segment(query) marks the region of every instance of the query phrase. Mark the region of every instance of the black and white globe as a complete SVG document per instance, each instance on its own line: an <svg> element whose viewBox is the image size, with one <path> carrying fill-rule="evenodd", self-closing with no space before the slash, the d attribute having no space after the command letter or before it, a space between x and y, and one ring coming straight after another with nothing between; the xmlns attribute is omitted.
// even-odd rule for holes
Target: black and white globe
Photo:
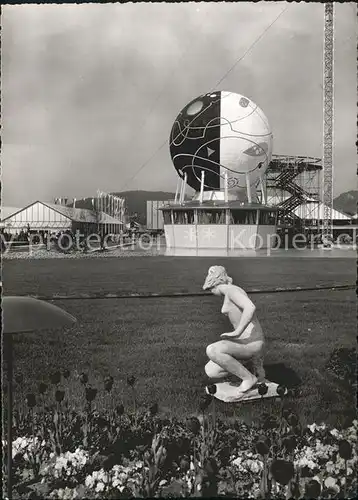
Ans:
<svg viewBox="0 0 358 500"><path fill-rule="evenodd" d="M256 184L260 176L264 174L271 160L273 137L270 125L267 118L261 109L251 100L239 94L225 91L216 91L211 93L202 95L194 99L184 107L174 122L170 136L170 153L175 168L182 179L187 173L187 183L196 191L200 191L201 171L205 171L204 190L223 190L226 171L229 189L239 190L246 189L247 175L251 185Z"/></svg>

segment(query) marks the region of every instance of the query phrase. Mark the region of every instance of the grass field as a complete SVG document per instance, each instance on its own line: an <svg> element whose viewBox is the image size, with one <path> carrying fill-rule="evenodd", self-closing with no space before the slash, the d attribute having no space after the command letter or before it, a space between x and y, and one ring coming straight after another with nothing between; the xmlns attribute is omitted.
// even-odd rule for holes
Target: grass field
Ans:
<svg viewBox="0 0 358 500"><path fill-rule="evenodd" d="M56 293L105 292L145 292L200 291L208 267L213 264L224 264L235 282L246 289L261 288L263 292L252 296L267 338L266 364L283 363L295 371L302 380L302 395L297 402L302 417L308 422L326 420L336 424L342 417L343 404L354 405L354 393L351 402L342 401L348 396L337 392L337 387L323 367L334 347L355 345L356 325L355 290L335 291L328 290L284 293L265 293L269 288L289 286L313 286L317 284L342 284L354 282L355 264L354 259L255 259L135 257L121 259L75 260L42 260L6 261L3 265L3 278L5 285L5 294L51 295ZM128 375L136 376L139 399L146 402L157 401L163 410L178 415L196 411L198 399L202 393L206 380L203 369L206 362L205 346L218 339L219 335L230 328L226 319L220 314L221 302L217 297L196 297L90 300L68 300L55 302L77 317L79 323L67 332L40 332L17 337L15 349L15 372L23 374L26 382L17 395L34 390L37 383L59 368L89 372L93 384L100 387L104 376L111 373L115 378L114 399L130 403L130 393L125 381ZM255 418L263 410L260 404L249 404L235 408L237 413L248 419ZM233 407L221 404L219 410L229 416L234 411ZM277 406L277 401L266 401L265 410Z"/></svg>

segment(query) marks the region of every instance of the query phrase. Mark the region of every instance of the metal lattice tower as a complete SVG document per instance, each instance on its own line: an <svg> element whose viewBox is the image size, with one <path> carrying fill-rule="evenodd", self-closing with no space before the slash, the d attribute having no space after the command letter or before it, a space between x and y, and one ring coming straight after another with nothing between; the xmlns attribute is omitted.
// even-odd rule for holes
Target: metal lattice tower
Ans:
<svg viewBox="0 0 358 500"><path fill-rule="evenodd" d="M328 236L331 234L332 222L333 188L333 111L334 107L333 102L334 98L333 93L334 61L334 3L324 3L324 64L323 87L323 118L324 122L323 139L323 171L322 200L324 208L323 219L323 229L322 236L324 241L327 241Z"/></svg>

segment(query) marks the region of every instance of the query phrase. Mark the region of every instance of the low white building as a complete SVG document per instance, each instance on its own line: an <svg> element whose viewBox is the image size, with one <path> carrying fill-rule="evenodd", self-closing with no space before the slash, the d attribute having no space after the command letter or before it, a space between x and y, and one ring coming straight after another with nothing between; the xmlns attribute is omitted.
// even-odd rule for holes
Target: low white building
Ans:
<svg viewBox="0 0 358 500"><path fill-rule="evenodd" d="M1 221L3 230L13 234L22 231L42 231L54 233L59 231L70 230L74 232L77 230L84 234L95 233L100 232L118 234L123 231L124 221L113 217L103 212L99 212L92 210L68 207L63 205L37 201L23 208L8 212L7 217L5 210Z"/></svg>

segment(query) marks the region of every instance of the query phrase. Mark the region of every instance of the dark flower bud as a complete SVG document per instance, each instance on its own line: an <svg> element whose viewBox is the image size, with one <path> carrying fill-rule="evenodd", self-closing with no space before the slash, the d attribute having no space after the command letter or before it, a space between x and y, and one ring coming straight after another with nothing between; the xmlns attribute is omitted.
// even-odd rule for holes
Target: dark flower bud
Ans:
<svg viewBox="0 0 358 500"><path fill-rule="evenodd" d="M112 376L109 376L104 379L104 387L107 392L110 392L112 390L114 382L114 380Z"/></svg>
<svg viewBox="0 0 358 500"><path fill-rule="evenodd" d="M64 369L62 373L64 378L67 379L70 377L70 371L68 369Z"/></svg>
<svg viewBox="0 0 358 500"><path fill-rule="evenodd" d="M97 420L97 424L99 428L103 429L107 427L108 425L108 421L106 419L102 417L98 417Z"/></svg>
<svg viewBox="0 0 358 500"><path fill-rule="evenodd" d="M159 403L155 402L149 407L149 412L151 416L156 416L154 415L158 414L159 409L158 404Z"/></svg>
<svg viewBox="0 0 358 500"><path fill-rule="evenodd" d="M279 385L276 390L277 393L279 397L283 398L286 392L286 387L282 385Z"/></svg>
<svg viewBox="0 0 358 500"><path fill-rule="evenodd" d="M123 404L120 404L116 406L115 411L118 416L120 416L124 414L124 408Z"/></svg>
<svg viewBox="0 0 358 500"><path fill-rule="evenodd" d="M264 430L267 430L274 429L278 427L278 423L276 419L272 416L268 416L264 421L263 426Z"/></svg>
<svg viewBox="0 0 358 500"><path fill-rule="evenodd" d="M311 469L307 466L305 466L301 468L301 474L300 474L302 478L307 478L315 476Z"/></svg>
<svg viewBox="0 0 358 500"><path fill-rule="evenodd" d="M206 409L210 406L212 398L208 395L205 396L207 397L203 397L200 402L199 407L201 411L201 412L205 412Z"/></svg>
<svg viewBox="0 0 358 500"><path fill-rule="evenodd" d="M26 395L26 399L28 407L30 408L34 408L36 405L36 399L34 394L32 393L30 393Z"/></svg>
<svg viewBox="0 0 358 500"><path fill-rule="evenodd" d="M269 439L265 437L260 437L256 444L256 446L257 452L262 456L264 456L268 454L270 449L270 443Z"/></svg>
<svg viewBox="0 0 358 500"><path fill-rule="evenodd" d="M214 395L217 391L217 388L215 384L213 384L209 386L206 386L206 393L210 395Z"/></svg>
<svg viewBox="0 0 358 500"><path fill-rule="evenodd" d="M271 472L274 479L279 483L283 485L287 485L294 475L294 468L293 463L285 460L278 459L273 461L271 465Z"/></svg>
<svg viewBox="0 0 358 500"><path fill-rule="evenodd" d="M297 441L295 437L296 436L290 435L283 439L283 444L288 453L289 453L293 452L297 445Z"/></svg>
<svg viewBox="0 0 358 500"><path fill-rule="evenodd" d="M134 387L134 386L136 382L136 378L133 376L131 376L127 378L127 382L128 386L133 387Z"/></svg>
<svg viewBox="0 0 358 500"><path fill-rule="evenodd" d="M38 388L39 394L44 395L47 390L47 385L45 383L41 382L40 384L39 382Z"/></svg>
<svg viewBox="0 0 358 500"><path fill-rule="evenodd" d="M79 376L79 379L82 384L85 385L88 383L88 375L86 373L82 372Z"/></svg>
<svg viewBox="0 0 358 500"><path fill-rule="evenodd" d="M290 413L287 417L287 421L290 426L295 427L297 426L299 422L298 418L294 413Z"/></svg>
<svg viewBox="0 0 358 500"><path fill-rule="evenodd" d="M90 387L86 387L85 391L85 395L86 399L88 402L92 402L96 397L97 393L97 389Z"/></svg>
<svg viewBox="0 0 358 500"><path fill-rule="evenodd" d="M55 394L55 398L57 402L61 403L63 400L65 395L65 391L60 390L56 390Z"/></svg>
<svg viewBox="0 0 358 500"><path fill-rule="evenodd" d="M57 372L55 372L50 376L50 380L51 384L56 385L58 385L61 381L61 374L58 370Z"/></svg>
<svg viewBox="0 0 358 500"><path fill-rule="evenodd" d="M104 461L102 466L104 471L108 473L109 472L110 472L113 467L116 463L116 461L114 455L110 454Z"/></svg>
<svg viewBox="0 0 358 500"><path fill-rule="evenodd" d="M346 440L341 440L339 443L339 455L345 460L350 460L352 457L352 447L350 443Z"/></svg>
<svg viewBox="0 0 358 500"><path fill-rule="evenodd" d="M195 435L197 435L200 431L201 426L199 421L196 417L192 417L192 418L187 419L187 426L190 431Z"/></svg>
<svg viewBox="0 0 358 500"><path fill-rule="evenodd" d="M259 395L263 396L267 394L268 390L268 386L264 383L262 383L258 385L258 391Z"/></svg>
<svg viewBox="0 0 358 500"><path fill-rule="evenodd" d="M306 483L305 490L305 498L308 499L317 498L320 496L321 490L321 486L319 482L313 479Z"/></svg>
<svg viewBox="0 0 358 500"><path fill-rule="evenodd" d="M18 374L17 376L16 374L15 380L17 384L21 385L23 382L24 378L22 374Z"/></svg>
<svg viewBox="0 0 358 500"><path fill-rule="evenodd" d="M234 442L232 446L232 447L228 446L224 446L220 451L219 454L219 458L222 466L226 466L230 464L229 463L231 455L231 450L233 446L234 446Z"/></svg>
<svg viewBox="0 0 358 500"><path fill-rule="evenodd" d="M204 460L204 470L209 477L215 476L218 472L218 468L216 460L213 458L209 458Z"/></svg>

